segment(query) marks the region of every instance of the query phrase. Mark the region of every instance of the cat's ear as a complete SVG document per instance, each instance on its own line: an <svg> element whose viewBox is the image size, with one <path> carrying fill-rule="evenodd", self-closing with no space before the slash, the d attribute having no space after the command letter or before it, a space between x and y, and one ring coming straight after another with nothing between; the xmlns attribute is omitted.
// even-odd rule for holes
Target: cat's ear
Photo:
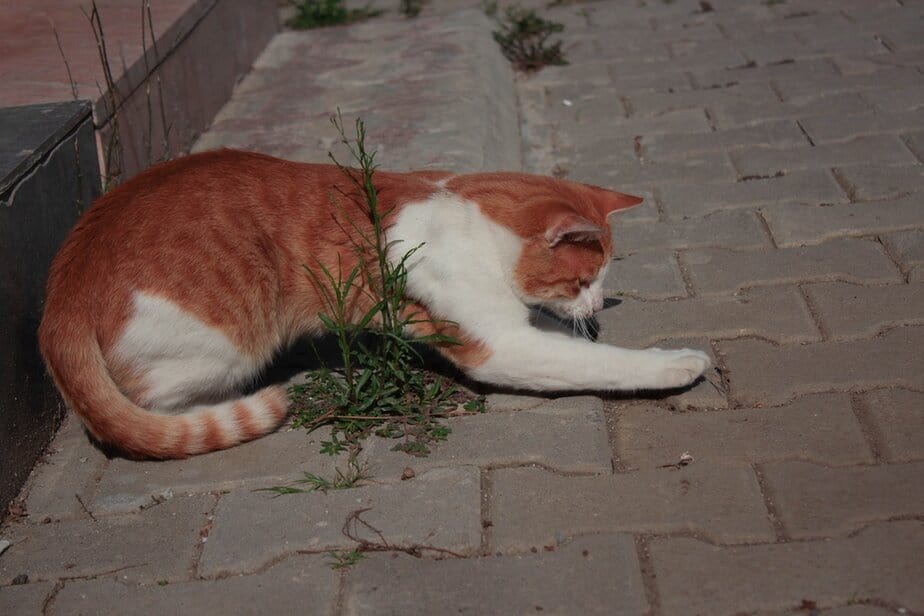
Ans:
<svg viewBox="0 0 924 616"><path fill-rule="evenodd" d="M596 196L596 202L598 210L605 216L615 211L630 208L642 202L643 198L610 190L598 189Z"/></svg>
<svg viewBox="0 0 924 616"><path fill-rule="evenodd" d="M606 231L604 228L576 214L569 214L554 221L552 225L545 231L545 238L549 246L553 247L562 242L583 242L598 241Z"/></svg>

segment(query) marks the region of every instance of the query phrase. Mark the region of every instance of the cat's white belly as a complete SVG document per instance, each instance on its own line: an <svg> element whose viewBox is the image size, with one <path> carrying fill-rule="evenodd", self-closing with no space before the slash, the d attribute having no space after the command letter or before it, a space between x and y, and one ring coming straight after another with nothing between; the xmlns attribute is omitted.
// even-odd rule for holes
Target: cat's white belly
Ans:
<svg viewBox="0 0 924 616"><path fill-rule="evenodd" d="M219 330L204 323L165 298L137 291L134 295L134 312L113 350L114 359L142 376L143 386L142 403L158 409L168 409L184 405L191 400L227 392L258 374L263 363L243 353Z"/></svg>

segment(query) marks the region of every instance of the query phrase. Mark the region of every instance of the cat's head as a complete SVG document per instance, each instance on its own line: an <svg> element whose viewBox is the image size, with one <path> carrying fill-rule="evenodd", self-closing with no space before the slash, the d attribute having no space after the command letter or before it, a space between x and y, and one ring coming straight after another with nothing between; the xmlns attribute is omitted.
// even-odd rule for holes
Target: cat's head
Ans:
<svg viewBox="0 0 924 616"><path fill-rule="evenodd" d="M580 319L589 317L603 306L603 281L613 251L608 217L612 212L634 206L641 202L641 198L593 186L544 177L521 174L490 174L481 181L468 197L476 201L488 216L512 230L522 241L522 247L513 270L513 279L517 292L525 303L545 307L563 318Z"/></svg>

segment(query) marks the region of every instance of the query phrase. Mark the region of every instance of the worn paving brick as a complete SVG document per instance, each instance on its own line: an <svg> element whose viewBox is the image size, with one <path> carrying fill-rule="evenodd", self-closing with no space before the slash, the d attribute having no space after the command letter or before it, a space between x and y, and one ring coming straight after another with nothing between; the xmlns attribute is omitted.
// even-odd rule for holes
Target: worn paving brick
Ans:
<svg viewBox="0 0 924 616"><path fill-rule="evenodd" d="M807 144L806 138L794 120L772 121L752 126L706 133L682 133L655 135L644 135L641 140L644 156L648 159L656 161L667 161L685 158L692 153L707 151L724 151L760 145L771 145L775 147L795 147Z"/></svg>
<svg viewBox="0 0 924 616"><path fill-rule="evenodd" d="M866 287L841 283L820 283L804 286L830 339L871 338L886 328L903 325L924 325L924 284L901 284L871 287Z"/></svg>
<svg viewBox="0 0 924 616"><path fill-rule="evenodd" d="M407 481L330 491L326 494L317 492L276 497L257 492L236 492L223 496L215 510L214 525L203 553L199 569L207 576L252 571L279 557L301 550L319 551L351 547L356 544L342 532L344 524L354 511L370 509L361 516L392 545L409 546L422 544L466 554L475 553L480 543L480 479L477 467L434 469ZM368 528L358 524L354 531L357 536L375 542L381 539Z"/></svg>
<svg viewBox="0 0 924 616"><path fill-rule="evenodd" d="M924 124L924 110L892 113L873 112L871 111L847 116L833 115L820 115L804 118L799 121L815 142L820 143L848 140L859 136L883 133L899 134L911 128L916 128Z"/></svg>
<svg viewBox="0 0 924 616"><path fill-rule="evenodd" d="M714 368L718 363L708 338L683 336L685 337L674 337L660 344L660 348L674 349L689 348L702 351L710 356L712 368L688 387L682 389L676 393L670 393L662 391L654 393L665 403L679 409L719 409L728 407L727 393L719 375L715 372Z"/></svg>
<svg viewBox="0 0 924 616"><path fill-rule="evenodd" d="M903 271L911 273L910 279L915 280L914 272L920 274L924 273L924 230L911 230L880 235L881 239L902 266ZM918 276L916 282L924 282L924 276Z"/></svg>
<svg viewBox="0 0 924 616"><path fill-rule="evenodd" d="M895 89L895 84L922 78L912 67L896 67L875 72L847 76L827 74L822 75L790 75L773 81L776 90L783 96L784 100L795 99L807 99L836 92L851 92L881 89L891 91ZM873 95L878 97L878 92Z"/></svg>
<svg viewBox="0 0 924 616"><path fill-rule="evenodd" d="M708 119L702 109L685 109L666 113L657 117L632 119L614 115L606 117L596 116L590 123L563 125L558 127L558 133L561 138L561 147L567 150L574 150L596 143L631 143L636 135L648 135L686 133L708 133L711 129Z"/></svg>
<svg viewBox="0 0 924 616"><path fill-rule="evenodd" d="M914 192L924 192L924 165L900 166L865 165L838 168L837 171L852 189L857 200L872 200L898 197ZM924 197L919 197L923 202ZM924 115L921 122L924 123Z"/></svg>
<svg viewBox="0 0 924 616"><path fill-rule="evenodd" d="M447 466L474 466L487 467L531 463L564 472L595 473L610 473L613 467L607 438L601 399L586 396L557 399L555 404L547 404L533 409L513 412L496 412L450 419L446 424L453 430L448 440L433 444L429 456L416 458L392 450L395 440L374 437L363 444L363 456L370 461L372 473L378 480L399 479L404 469L409 466L416 472Z"/></svg>
<svg viewBox="0 0 924 616"><path fill-rule="evenodd" d="M828 170L817 169L793 171L778 177L770 177L732 183L716 184L688 183L658 186L659 196L668 219L685 216L698 216L721 210L790 202L819 203L839 203L848 201L847 197Z"/></svg>
<svg viewBox="0 0 924 616"><path fill-rule="evenodd" d="M677 470L662 469L599 477L566 477L533 468L500 469L491 473L492 494L490 507L491 533L489 541L491 548L506 552L521 551L560 543L564 537L618 531L662 533L684 530L702 532L720 543L736 543L771 540L773 536L756 479L749 467L696 464Z"/></svg>
<svg viewBox="0 0 924 616"><path fill-rule="evenodd" d="M820 144L814 147L788 148L751 148L728 153L736 168L742 176L758 174L770 174L797 169L837 167L847 165L863 164L873 160L878 164L914 165L918 162L896 135L876 135L860 137L846 142Z"/></svg>
<svg viewBox="0 0 924 616"><path fill-rule="evenodd" d="M629 407L615 412L614 448L620 462L632 468L652 469L675 463L683 452L689 452L697 463L748 463L790 459L808 460L834 465L860 464L872 462L872 455L852 410L849 397L844 394L817 394L804 397L779 407L728 410L719 412L697 412L677 413L654 407Z"/></svg>
<svg viewBox="0 0 924 616"><path fill-rule="evenodd" d="M43 606L46 599L54 587L54 583L44 582L0 587L0 613L12 616L17 615L36 615L43 614Z"/></svg>
<svg viewBox="0 0 924 616"><path fill-rule="evenodd" d="M626 298L619 304L606 309L596 315L601 328L599 341L608 343L637 347L653 346L662 341L684 336L699 336L711 339L757 336L788 344L820 340L820 335L802 297L795 287L758 287L732 295L712 296L666 301L647 302Z"/></svg>
<svg viewBox="0 0 924 616"><path fill-rule="evenodd" d="M845 535L870 523L898 517L924 514L924 490L919 489L924 483L924 462L840 468L831 468L801 461L782 461L764 465L762 469L780 519L789 535L795 538L815 538Z"/></svg>
<svg viewBox="0 0 924 616"><path fill-rule="evenodd" d="M742 125L765 122L769 120L794 119L829 114L842 115L862 113L870 110L869 104L857 93L840 93L813 99L806 102L795 102L781 103L776 100L731 102L727 104L715 103L709 109L716 120L717 128L724 129Z"/></svg>
<svg viewBox="0 0 924 616"><path fill-rule="evenodd" d="M718 101L726 102L730 100L737 100L757 98L774 98L774 93L768 83L754 82L726 85L719 88L700 90L681 90L673 92L654 92L629 95L627 98L633 117L657 116L666 112L692 108L700 108Z"/></svg>
<svg viewBox="0 0 924 616"><path fill-rule="evenodd" d="M877 600L919 611L924 609L924 587L911 572L920 568L920 555L924 549L924 522L908 521L875 525L853 537L786 544L725 547L718 547L690 538L655 539L650 546L663 614L719 616L770 610L798 610L807 598L821 608L842 606L850 602Z"/></svg>
<svg viewBox="0 0 924 616"><path fill-rule="evenodd" d="M612 229L613 244L618 254L622 255L647 250L672 250L699 247L720 247L741 249L765 247L770 246L770 240L761 222L754 212L741 210L730 210L717 212L701 218L675 220L632 225L614 225Z"/></svg>
<svg viewBox="0 0 924 616"><path fill-rule="evenodd" d="M829 205L785 204L760 209L777 244L782 247L801 246L808 244L817 244L829 239L846 236L856 236L924 227L924 192L884 201Z"/></svg>
<svg viewBox="0 0 924 616"><path fill-rule="evenodd" d="M911 84L905 84L901 87L893 87L886 90L881 90L864 92L863 96L878 110L891 113L915 110L924 108L924 81L918 73L918 82Z"/></svg>
<svg viewBox="0 0 924 616"><path fill-rule="evenodd" d="M823 59L805 59L790 63L766 65L743 65L728 69L709 69L692 73L692 78L695 84L704 89L719 87L729 83L766 82L793 77L811 81L812 79L827 80L837 79L840 75L829 60Z"/></svg>
<svg viewBox="0 0 924 616"><path fill-rule="evenodd" d="M432 561L405 555L378 554L370 556L351 568L347 575L344 596L344 614L383 614L422 615L460 613L508 615L529 613L634 615L644 613L647 606L633 539L627 534L609 534L576 539L553 550L532 554Z"/></svg>
<svg viewBox="0 0 924 616"><path fill-rule="evenodd" d="M579 181L609 186L616 186L656 182L660 185L681 182L734 182L738 177L724 152L701 152L679 161L660 163L643 163L639 162L614 165L603 163L596 157L585 157L579 153L567 160L566 165L574 166L569 178Z"/></svg>
<svg viewBox="0 0 924 616"><path fill-rule="evenodd" d="M769 343L756 340L727 341L718 343L719 352L724 356L728 367L732 394L745 405L781 403L798 395L829 390L854 391L886 386L900 386L924 389L924 371L920 371L920 349L924 347L924 327L896 328L874 339L840 342L825 342L806 345L776 347Z"/></svg>
<svg viewBox="0 0 924 616"><path fill-rule="evenodd" d="M843 75L856 75L877 72L889 67L898 66L914 67L924 65L924 60L918 48L912 48L899 51L887 52L883 49L883 53L836 56L829 59L837 68L838 72Z"/></svg>
<svg viewBox="0 0 924 616"><path fill-rule="evenodd" d="M259 487L281 482L295 474L306 471L322 474L332 474L336 465L345 466L346 454L334 457L320 453L320 441L325 439L327 433L322 431L308 435L302 430L284 430L232 448L183 460L151 461L135 461L123 459L114 459L102 477L92 509L99 512L123 512L135 510L165 496L202 493L224 490Z"/></svg>
<svg viewBox="0 0 924 616"><path fill-rule="evenodd" d="M83 581L70 581L56 594L52 612L55 616L88 614L120 616L180 613L191 614L230 614L254 611L270 614L306 613L331 615L335 613L338 573L328 566L329 557L322 555L295 555L259 573L216 580L183 582L160 585L132 586L111 578Z"/></svg>
<svg viewBox="0 0 924 616"><path fill-rule="evenodd" d="M868 415L883 438L882 444L884 458L894 462L924 460L924 393L901 389L883 389L867 393L864 397Z"/></svg>
<svg viewBox="0 0 924 616"><path fill-rule="evenodd" d="M866 239L835 239L816 245L785 248L777 250L731 251L716 249L699 249L687 251L683 256L695 289L700 293L725 293L748 287L773 284L836 280L860 283L893 283L902 281L895 266L878 243Z"/></svg>
<svg viewBox="0 0 924 616"><path fill-rule="evenodd" d="M81 517L85 515L74 494L80 494L85 503L91 502L90 496L98 476L106 465L106 456L91 443L80 422L74 415L69 413L49 447L50 453L35 467L26 488L26 509L35 521L48 517L58 519Z"/></svg>
<svg viewBox="0 0 924 616"><path fill-rule="evenodd" d="M672 297L681 297L687 295L680 269L676 259L669 251L657 252L648 251L612 260L603 284L605 293L612 295L626 295L647 299L662 299Z"/></svg>
<svg viewBox="0 0 924 616"><path fill-rule="evenodd" d="M8 583L23 572L33 581L51 580L61 577L93 576L118 571L122 579L140 582L164 579L173 581L185 578L193 562L195 547L199 539L198 532L214 502L213 496L201 496L175 499L134 514L55 522L48 524L17 524L7 527L3 535L14 544L0 557L0 583Z"/></svg>

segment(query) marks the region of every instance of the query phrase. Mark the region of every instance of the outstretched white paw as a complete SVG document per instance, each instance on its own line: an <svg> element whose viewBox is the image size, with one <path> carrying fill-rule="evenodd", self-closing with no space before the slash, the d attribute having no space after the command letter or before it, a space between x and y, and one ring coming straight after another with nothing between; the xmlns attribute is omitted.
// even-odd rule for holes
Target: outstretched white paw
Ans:
<svg viewBox="0 0 924 616"><path fill-rule="evenodd" d="M659 355L658 367L653 376L652 388L663 389L679 388L688 385L698 378L711 364L711 359L707 354L700 351L689 349L671 350L651 349L649 350Z"/></svg>

